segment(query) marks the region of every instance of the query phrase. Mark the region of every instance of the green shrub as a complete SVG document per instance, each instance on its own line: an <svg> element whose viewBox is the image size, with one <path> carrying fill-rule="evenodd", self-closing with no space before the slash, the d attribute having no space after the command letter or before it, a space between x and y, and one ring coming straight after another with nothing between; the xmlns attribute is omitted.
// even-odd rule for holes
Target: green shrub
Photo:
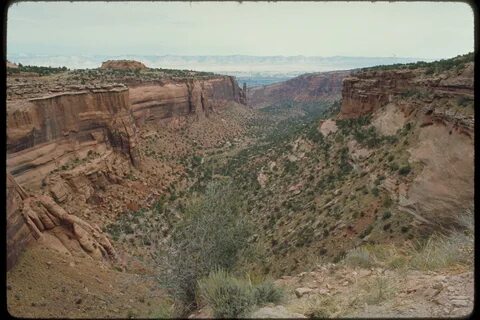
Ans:
<svg viewBox="0 0 480 320"><path fill-rule="evenodd" d="M257 305L262 305L268 303L278 303L282 300L284 293L280 288L275 287L271 281L266 281L261 283L254 287L254 294L255 300Z"/></svg>
<svg viewBox="0 0 480 320"><path fill-rule="evenodd" d="M411 171L411 167L408 165L407 165L400 167L400 169L398 171L399 174L404 176L408 175Z"/></svg>
<svg viewBox="0 0 480 320"><path fill-rule="evenodd" d="M391 280L384 276L377 276L374 281L367 282L366 288L367 294L365 298L365 302L370 305L375 305L380 303L390 298L395 293L395 289L393 285Z"/></svg>
<svg viewBox="0 0 480 320"><path fill-rule="evenodd" d="M392 215L390 211L385 211L382 217L383 220L389 219Z"/></svg>
<svg viewBox="0 0 480 320"><path fill-rule="evenodd" d="M166 251L161 253L163 259L161 267L165 270L161 275L167 288L183 309L181 312L185 313L191 310L195 305L197 281L206 276L211 272L220 268L229 271L233 269L240 257L245 255L249 248L248 240L252 232L252 225L246 218L244 204L239 198L232 185L224 183L211 183L207 186L205 196L193 200L186 205L183 219L174 226Z"/></svg>
<svg viewBox="0 0 480 320"><path fill-rule="evenodd" d="M166 319L175 317L175 313L174 311L173 304L172 304L168 302L161 302L157 309L151 314L152 318L159 319Z"/></svg>
<svg viewBox="0 0 480 320"><path fill-rule="evenodd" d="M212 308L214 317L221 318L236 318L247 315L255 303L254 291L250 283L246 280L242 279L238 279L230 275L226 271L221 270L210 273L208 277L201 279L198 283L198 289L201 301L203 301Z"/></svg>
<svg viewBox="0 0 480 320"><path fill-rule="evenodd" d="M370 225L360 234L360 238L363 238L370 234L373 229L373 225Z"/></svg>

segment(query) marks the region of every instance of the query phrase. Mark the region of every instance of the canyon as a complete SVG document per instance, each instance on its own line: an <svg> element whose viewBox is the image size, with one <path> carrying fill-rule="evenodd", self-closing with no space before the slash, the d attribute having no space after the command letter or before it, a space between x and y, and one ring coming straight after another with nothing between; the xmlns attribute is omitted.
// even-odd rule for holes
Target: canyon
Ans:
<svg viewBox="0 0 480 320"><path fill-rule="evenodd" d="M36 93L29 91L34 87L15 85L19 78L11 79L14 84L9 87L9 91L24 90L15 94L15 99L7 100L7 163L9 199L7 233L9 252L8 266L13 265L19 253L31 239L41 237L46 230L60 238L65 237L59 229L72 229L78 240L99 234L92 231L92 227L80 220L76 221L55 202L66 204L73 199L89 203L98 188L105 188L106 184L118 183L129 166L140 167L142 160L137 150L138 131L146 122L157 123L184 116L206 117L229 103L246 103L242 90L233 78L221 76L203 80L188 78L177 81L171 80L143 81L129 80L120 85L114 82L120 80L121 74L116 78L91 86L79 84L77 79L65 79L68 85L62 88L46 83L45 92ZM129 70L137 68L139 63L124 61L117 63L108 61L102 65L102 69ZM86 161L87 165L68 172L58 173L59 169ZM29 199L35 199L41 197L40 204L33 207L27 205ZM92 252L91 244L80 246L88 252ZM87 231L81 229L82 224L87 226ZM107 243L108 252L114 252Z"/></svg>
<svg viewBox="0 0 480 320"><path fill-rule="evenodd" d="M256 227L249 242L261 249L248 264L248 274L277 279L274 284L285 288L288 298L279 306L271 305L257 311L256 316L313 316L310 299L328 299L327 306L342 305L346 314L335 308L324 311L330 316L466 315L473 305L471 285L474 276L467 262L424 274L425 270L407 270L405 289L400 280L402 270L390 267L401 259L404 267L417 258L412 248L430 236L466 233L464 216L473 209L474 191L474 72L473 55L455 57L448 68L438 62L306 74L283 82L251 88L240 87L234 77L202 72L150 68L137 61L107 61L98 69L57 71L41 76L30 69L7 74L7 295L10 314L21 316L155 317L156 307L170 302L165 289L157 283L159 257L177 223L182 221L189 201L199 196L212 181L230 180L246 208L244 213ZM389 277L409 304L398 311L392 302L364 309L361 300L347 289L378 278ZM443 302L433 303L430 291L449 287L456 296L468 296L463 303L451 303L447 288L438 295ZM367 266L349 266L357 250L373 250L363 254L376 261ZM191 317L213 317L209 306L199 305ZM387 247L395 263L380 255ZM417 301L422 301L415 313L408 308ZM66 298L54 294L62 288ZM452 284L456 281L464 283L463 289Z"/></svg>

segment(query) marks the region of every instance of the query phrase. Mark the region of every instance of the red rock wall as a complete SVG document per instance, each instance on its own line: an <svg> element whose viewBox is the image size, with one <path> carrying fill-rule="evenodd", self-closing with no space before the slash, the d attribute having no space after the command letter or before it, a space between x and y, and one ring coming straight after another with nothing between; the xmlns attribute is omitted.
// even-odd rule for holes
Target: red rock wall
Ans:
<svg viewBox="0 0 480 320"><path fill-rule="evenodd" d="M108 148L121 152L130 158L133 165L137 165L139 161L135 147L136 132L137 130L129 109L129 98L128 89L124 88L109 90L86 91L74 93L65 93L36 99L26 100L7 101L7 168L20 184L37 188L47 173L76 158L84 158L90 150L103 154Z"/></svg>
<svg viewBox="0 0 480 320"><path fill-rule="evenodd" d="M237 82L231 77L221 77L217 78L204 80L187 80L179 82L169 81L155 82L135 84L130 84L130 100L131 108L137 124L140 125L148 121L154 121L177 116L184 116L188 114L195 114L198 116L206 116L217 108L223 107L230 102L242 103L242 91L238 86Z"/></svg>
<svg viewBox="0 0 480 320"><path fill-rule="evenodd" d="M340 118L349 118L361 116L372 112L391 101L395 97L409 90L416 91L421 90L431 93L433 97L442 97L463 95L473 97L473 63L471 63L459 74L453 73L444 73L441 77L435 76L426 76L423 71L418 69L410 70L399 69L393 70L360 72L343 80L342 99Z"/></svg>
<svg viewBox="0 0 480 320"><path fill-rule="evenodd" d="M206 116L217 108L224 107L230 102L241 102L242 92L233 77L219 77L215 79L160 82L132 85L131 90L124 86L59 94L33 99L7 101L7 258L9 268L13 266L21 251L34 239L42 239L45 243L62 251L70 252L83 251L94 257L116 256L108 240L98 228L90 225L74 215L67 212L57 204L72 196L88 199L93 193L93 188L99 184L117 180L116 172L124 170L124 165L138 165L140 160L136 149L137 127L146 121L190 114ZM87 157L90 152L95 152L101 156L89 166L71 171L53 179L47 178L50 172L74 160ZM38 195L23 190L39 190L43 184L52 196Z"/></svg>
<svg viewBox="0 0 480 320"><path fill-rule="evenodd" d="M46 245L68 254L86 253L97 259L103 258L116 259L116 253L109 241L97 226L92 226L78 217L69 213L62 208L49 196L28 193L17 184L13 176L7 173L7 270L14 266L21 253L29 243L36 239L41 241Z"/></svg>
<svg viewBox="0 0 480 320"><path fill-rule="evenodd" d="M22 214L23 204L23 200L27 198L27 194L25 192L15 181L11 175L7 174L6 205L6 213L7 227L6 231L7 245L7 270L11 268L15 263L23 250L34 238Z"/></svg>
<svg viewBox="0 0 480 320"><path fill-rule="evenodd" d="M259 108L286 101L305 102L314 102L330 98L339 98L342 90L342 80L350 74L350 71L334 71L332 72L327 72L302 75L284 82L277 83L265 86L250 88L247 95L248 105Z"/></svg>

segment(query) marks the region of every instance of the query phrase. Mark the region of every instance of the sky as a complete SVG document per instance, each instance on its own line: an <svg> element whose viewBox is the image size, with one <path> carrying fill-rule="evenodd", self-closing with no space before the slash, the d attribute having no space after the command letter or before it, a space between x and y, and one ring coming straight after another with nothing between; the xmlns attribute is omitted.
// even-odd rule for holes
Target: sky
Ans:
<svg viewBox="0 0 480 320"><path fill-rule="evenodd" d="M442 2L387 3L354 2L183 2L19 2L9 6L7 18L7 53L59 55L222 55L293 56L297 55L314 56L420 57L430 59L448 58L474 50L474 19L472 9L466 3Z"/></svg>

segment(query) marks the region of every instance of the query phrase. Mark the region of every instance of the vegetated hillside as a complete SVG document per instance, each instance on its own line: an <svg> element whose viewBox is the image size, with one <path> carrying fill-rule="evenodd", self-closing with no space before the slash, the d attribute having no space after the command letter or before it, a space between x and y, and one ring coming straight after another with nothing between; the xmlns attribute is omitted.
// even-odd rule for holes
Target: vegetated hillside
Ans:
<svg viewBox="0 0 480 320"><path fill-rule="evenodd" d="M473 56L469 54L439 63L419 64L409 67L366 70L357 72L344 80L342 102L318 104L316 110L322 113L293 112L302 109L302 103L280 104L261 109L260 113L268 114L270 119L289 111L290 118L277 118L276 125L259 124L265 131L258 143L242 150L228 159L223 166L212 162L209 167L220 175L232 177L241 197L246 201L248 214L258 228L252 238L260 254L247 266L251 273L281 277L274 283L286 290L285 300L253 312L254 317L421 316L465 316L472 310L473 302L473 145ZM219 307L212 301L194 315L208 316Z"/></svg>
<svg viewBox="0 0 480 320"><path fill-rule="evenodd" d="M435 68L439 63L418 64L418 68L401 69L361 71L344 80L343 95L339 114L298 127L292 134L282 135L287 127L282 124L271 135L270 144L257 145L238 154L225 166L225 173L234 177L249 204L249 211L253 218L263 229L258 235L259 241L265 244L270 259L263 267L269 272L283 274L304 268L315 257L338 262L348 250L365 243L402 243L427 237L431 232L451 228L457 224L457 214L473 204L473 63L470 58L460 57L447 63L450 67L431 73L429 68Z"/></svg>

